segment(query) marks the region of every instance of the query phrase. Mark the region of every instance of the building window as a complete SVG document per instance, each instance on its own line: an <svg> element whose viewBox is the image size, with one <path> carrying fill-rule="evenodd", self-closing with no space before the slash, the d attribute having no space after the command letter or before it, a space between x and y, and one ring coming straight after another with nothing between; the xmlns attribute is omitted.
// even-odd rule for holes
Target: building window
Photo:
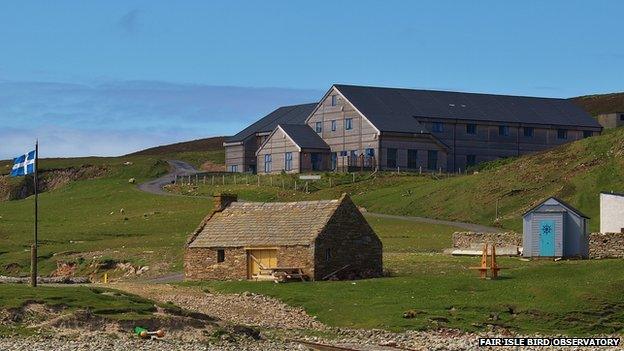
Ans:
<svg viewBox="0 0 624 351"><path fill-rule="evenodd" d="M418 167L418 150L412 149L408 149L407 160L408 158L408 168L413 169L419 168Z"/></svg>
<svg viewBox="0 0 624 351"><path fill-rule="evenodd" d="M433 122L432 127L432 131L435 132L443 132L443 123L441 122Z"/></svg>
<svg viewBox="0 0 624 351"><path fill-rule="evenodd" d="M436 171L437 167L438 151L436 150L428 150L427 168L430 170Z"/></svg>
<svg viewBox="0 0 624 351"><path fill-rule="evenodd" d="M264 160L265 164L264 165L264 169L265 173L270 173L272 168L272 156L271 154L267 154L265 155L264 156Z"/></svg>
<svg viewBox="0 0 624 351"><path fill-rule="evenodd" d="M331 123L331 131L336 131L337 129L337 122L336 120L332 120Z"/></svg>
<svg viewBox="0 0 624 351"><path fill-rule="evenodd" d="M367 148L365 151L365 156L368 158L373 158L375 155L375 150L372 148Z"/></svg>
<svg viewBox="0 0 624 351"><path fill-rule="evenodd" d="M358 153L357 150L351 150L350 153L350 158L355 161L355 159L356 161L358 157Z"/></svg>
<svg viewBox="0 0 624 351"><path fill-rule="evenodd" d="M523 131L524 137L529 137L527 138L533 137L534 131L535 130L531 127L523 127Z"/></svg>
<svg viewBox="0 0 624 351"><path fill-rule="evenodd" d="M507 126L499 126L499 135L502 136L509 136L509 127Z"/></svg>
<svg viewBox="0 0 624 351"><path fill-rule="evenodd" d="M286 152L285 155L285 170L287 171L291 171L292 169L292 152Z"/></svg>
<svg viewBox="0 0 624 351"><path fill-rule="evenodd" d="M330 248L326 248L325 251L325 260L327 261L331 260L332 254L331 255L331 250Z"/></svg>
<svg viewBox="0 0 624 351"><path fill-rule="evenodd" d="M225 261L225 253L224 249L218 249L217 252L217 263L220 263Z"/></svg>
<svg viewBox="0 0 624 351"><path fill-rule="evenodd" d="M317 133L321 133L322 131L322 122L316 122L315 125L315 129Z"/></svg>
<svg viewBox="0 0 624 351"><path fill-rule="evenodd" d="M231 165L230 168L230 172L238 172L238 165Z"/></svg>
<svg viewBox="0 0 624 351"><path fill-rule="evenodd" d="M335 153L331 153L331 170L336 170L337 168L337 153L333 152Z"/></svg>
<svg viewBox="0 0 624 351"><path fill-rule="evenodd" d="M340 151L340 156L344 156L343 157L348 155L348 152L346 151Z"/></svg>
<svg viewBox="0 0 624 351"><path fill-rule="evenodd" d="M593 136L593 132L591 131L583 131L583 138L588 138Z"/></svg>
<svg viewBox="0 0 624 351"><path fill-rule="evenodd" d="M563 129L558 129L557 132L557 138L560 139L567 139L567 130Z"/></svg>
<svg viewBox="0 0 624 351"><path fill-rule="evenodd" d="M476 155L467 155L466 158L466 165L467 167L474 166L476 163Z"/></svg>
<svg viewBox="0 0 624 351"><path fill-rule="evenodd" d="M338 96L336 95L332 95L331 98L331 106L336 106L338 101Z"/></svg>
<svg viewBox="0 0 624 351"><path fill-rule="evenodd" d="M354 119L350 118L346 118L345 121L345 130L351 130L352 128L352 120Z"/></svg>
<svg viewBox="0 0 624 351"><path fill-rule="evenodd" d="M395 148L388 148L387 151L387 167L392 168L396 168L397 166L397 149Z"/></svg>
<svg viewBox="0 0 624 351"><path fill-rule="evenodd" d="M624 114L621 114L620 117L620 121L624 121Z"/></svg>
<svg viewBox="0 0 624 351"><path fill-rule="evenodd" d="M477 126L476 124L467 124L466 127L466 133L471 135L475 135L476 134Z"/></svg>

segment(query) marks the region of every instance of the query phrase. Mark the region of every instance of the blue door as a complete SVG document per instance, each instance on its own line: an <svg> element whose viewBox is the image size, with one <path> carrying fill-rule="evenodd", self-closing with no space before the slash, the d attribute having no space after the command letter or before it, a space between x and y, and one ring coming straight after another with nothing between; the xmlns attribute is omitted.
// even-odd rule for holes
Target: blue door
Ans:
<svg viewBox="0 0 624 351"><path fill-rule="evenodd" d="M554 242L555 236L555 220L540 220L540 256L546 256L551 257L555 256L555 246Z"/></svg>

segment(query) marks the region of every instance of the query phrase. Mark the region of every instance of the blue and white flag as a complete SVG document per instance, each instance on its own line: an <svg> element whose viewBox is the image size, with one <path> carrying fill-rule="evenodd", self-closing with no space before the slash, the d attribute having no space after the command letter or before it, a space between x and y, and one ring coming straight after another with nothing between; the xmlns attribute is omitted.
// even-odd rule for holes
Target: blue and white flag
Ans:
<svg viewBox="0 0 624 351"><path fill-rule="evenodd" d="M33 150L25 154L18 157L14 158L14 164L10 176L14 177L19 176L23 176L35 173L35 167L36 151Z"/></svg>

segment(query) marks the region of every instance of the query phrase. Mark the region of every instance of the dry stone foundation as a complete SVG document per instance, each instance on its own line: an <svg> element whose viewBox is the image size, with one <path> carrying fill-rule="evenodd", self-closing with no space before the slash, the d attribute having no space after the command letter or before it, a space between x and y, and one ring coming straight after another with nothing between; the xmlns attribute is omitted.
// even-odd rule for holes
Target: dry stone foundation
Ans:
<svg viewBox="0 0 624 351"><path fill-rule="evenodd" d="M455 232L452 237L453 243L453 248L472 248L485 243L494 244L499 247L504 246L522 246L522 237L519 233L512 232L488 233L474 232Z"/></svg>
<svg viewBox="0 0 624 351"><path fill-rule="evenodd" d="M589 257L593 259L610 258L624 258L624 233L591 233L589 237Z"/></svg>

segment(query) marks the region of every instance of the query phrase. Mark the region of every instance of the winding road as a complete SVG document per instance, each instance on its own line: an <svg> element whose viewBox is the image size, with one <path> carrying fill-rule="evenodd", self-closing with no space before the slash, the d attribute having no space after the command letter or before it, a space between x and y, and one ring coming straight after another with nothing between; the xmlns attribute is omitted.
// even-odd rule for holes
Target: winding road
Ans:
<svg viewBox="0 0 624 351"><path fill-rule="evenodd" d="M177 160L167 160L172 170L168 174L157 179L140 184L138 187L142 191L157 195L180 196L186 196L169 193L163 189L164 186L172 183L176 176L186 176L193 175L200 172L191 165L183 161ZM394 215L366 212L366 215L379 218L394 219L416 222L452 226L470 231L481 232L500 232L501 228L492 227L476 224L463 222L443 220L422 217Z"/></svg>
<svg viewBox="0 0 624 351"><path fill-rule="evenodd" d="M164 186L172 183L176 176L186 176L193 175L200 172L191 165L183 161L175 160L167 160L168 164L170 165L171 171L167 174L159 178L138 185L138 189L148 193L159 195L166 195L173 196L177 195L166 191L163 188Z"/></svg>

